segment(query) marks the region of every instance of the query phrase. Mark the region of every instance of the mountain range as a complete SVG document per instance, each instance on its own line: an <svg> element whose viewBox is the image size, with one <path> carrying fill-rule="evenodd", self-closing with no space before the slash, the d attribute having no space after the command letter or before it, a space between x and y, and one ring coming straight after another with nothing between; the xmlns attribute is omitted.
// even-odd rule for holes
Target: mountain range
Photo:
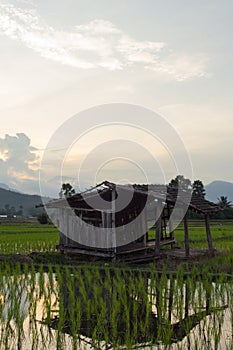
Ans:
<svg viewBox="0 0 233 350"><path fill-rule="evenodd" d="M14 207L16 211L21 210L24 216L36 216L41 213L42 209L40 208L35 208L37 204L38 205L42 203L42 201L41 196L37 195L31 195L18 192L15 191L11 189L6 185L2 184L0 184L0 210L5 209L5 205L6 206L10 208ZM46 201L50 200L50 198L45 198ZM4 185L4 188L1 186Z"/></svg>
<svg viewBox="0 0 233 350"><path fill-rule="evenodd" d="M233 204L233 183L224 181L214 181L209 184L205 186L206 194L206 199L211 200L209 201L217 202L219 197L222 196L227 196L228 200L232 202Z"/></svg>

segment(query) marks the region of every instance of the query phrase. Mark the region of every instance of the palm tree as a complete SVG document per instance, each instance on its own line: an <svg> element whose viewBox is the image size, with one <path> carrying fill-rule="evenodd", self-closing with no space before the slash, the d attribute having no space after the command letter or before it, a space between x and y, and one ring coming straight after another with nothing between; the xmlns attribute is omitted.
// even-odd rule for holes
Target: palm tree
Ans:
<svg viewBox="0 0 233 350"><path fill-rule="evenodd" d="M229 208L233 207L232 206L231 203L233 202L229 201L228 200L227 196L220 196L218 199L218 203L217 203L220 207L224 209Z"/></svg>
<svg viewBox="0 0 233 350"><path fill-rule="evenodd" d="M204 186L202 182L203 181L197 180L196 179L193 183L192 187L193 189L193 195L200 197L204 199L205 197L205 191Z"/></svg>

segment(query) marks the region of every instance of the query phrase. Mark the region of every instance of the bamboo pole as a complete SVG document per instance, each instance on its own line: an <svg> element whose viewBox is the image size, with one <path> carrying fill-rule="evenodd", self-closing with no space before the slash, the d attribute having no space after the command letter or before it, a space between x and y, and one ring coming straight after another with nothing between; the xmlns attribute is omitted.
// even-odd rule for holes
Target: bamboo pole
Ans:
<svg viewBox="0 0 233 350"><path fill-rule="evenodd" d="M189 238L188 229L188 225L187 212L184 217L184 233L185 249L185 256L188 257L189 257L190 253L189 244Z"/></svg>

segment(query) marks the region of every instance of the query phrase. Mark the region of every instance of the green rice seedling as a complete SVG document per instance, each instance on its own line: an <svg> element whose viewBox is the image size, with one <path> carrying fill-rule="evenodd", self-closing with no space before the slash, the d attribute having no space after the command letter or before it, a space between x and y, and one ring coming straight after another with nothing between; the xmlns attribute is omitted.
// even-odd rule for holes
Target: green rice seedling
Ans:
<svg viewBox="0 0 233 350"><path fill-rule="evenodd" d="M119 332L122 332L120 324L121 322L122 313L124 315L124 319L127 329L123 332L127 332L128 327L129 319L128 305L126 303L122 304L120 300L125 300L121 298L120 294L117 293L117 289L116 289L114 293L114 290L111 298L110 313L110 318L109 322L111 331L113 344L117 344L118 342L118 337L124 336L123 334L119 334ZM115 288L117 288L116 286L116 281L115 284Z"/></svg>
<svg viewBox="0 0 233 350"><path fill-rule="evenodd" d="M43 266L41 263L38 270L38 274L37 277L38 275L39 289L39 298L43 298L42 297L44 294L44 273Z"/></svg>
<svg viewBox="0 0 233 350"><path fill-rule="evenodd" d="M153 268L149 271L128 269L95 267L85 266L73 268L71 273L70 269L57 266L54 274L52 266L48 266L48 270L46 274L42 265L36 270L34 266L10 266L5 263L0 266L0 303L1 327L0 348L11 348L17 345L23 347L25 315L22 306L26 306L31 342L36 350L39 344L38 339L49 349L52 340L56 342L58 348L65 349L68 343L64 334L69 334L72 339L72 349L78 348L83 334L92 339L93 347L97 349L111 346L115 349L122 347L129 349L147 343L151 349L156 342L160 342L159 347L164 350L169 348L173 342L177 342L173 349L181 348L184 344L193 349L207 349L211 347L218 349L223 335L226 306L232 321L232 292L233 280L227 280L227 275L219 275L213 283L209 269L203 270L200 274L195 267L187 277L181 268L176 275L168 274L165 268L160 275ZM42 315L43 324L38 329L39 314ZM55 329L55 338L52 337L51 328ZM230 346L226 339L226 348Z"/></svg>
<svg viewBox="0 0 233 350"><path fill-rule="evenodd" d="M65 328L66 316L64 301L63 300L61 291L59 290L58 300L59 302L59 310L57 326L56 331L57 329L56 336L56 341L57 347L58 349L62 349L62 341L63 337L62 336L62 332L64 329ZM60 271L60 268L56 268L56 273L58 284L62 286L64 282L63 277Z"/></svg>
<svg viewBox="0 0 233 350"><path fill-rule="evenodd" d="M16 275L14 272L13 276L5 276L5 291L4 296L5 302L4 321L5 325L4 334L4 346L7 347L9 343L13 338L17 340L19 345L23 336L22 321L22 314L20 313L21 299L22 297L20 293L20 289L17 284L15 285L14 283L16 279Z"/></svg>
<svg viewBox="0 0 233 350"><path fill-rule="evenodd" d="M133 307L133 315L135 315L135 318L136 322L134 322L134 338L137 339L137 333L141 334L143 337L147 337L148 329L150 321L151 312L152 306L152 299L150 299L148 292L148 279L145 275L144 277L140 272L136 279L136 283L132 284L135 286L134 294L135 294L134 300ZM140 318L138 316L141 309L144 309L145 316L142 322L140 322Z"/></svg>
<svg viewBox="0 0 233 350"><path fill-rule="evenodd" d="M70 274L69 270L67 268L65 271L65 276L66 286L68 294L68 307L66 312L67 312L70 321L69 324L69 328L73 343L73 348L77 348L77 343L79 328L80 325L75 321L77 321L76 310L76 298L74 284L74 276Z"/></svg>
<svg viewBox="0 0 233 350"><path fill-rule="evenodd" d="M133 298L133 303L131 320L130 320L133 325L132 330L132 336L131 334L132 339L137 339L137 337L140 331L141 331L139 327L138 312L139 314L139 305L143 303L144 301L144 300L148 303L147 299L143 299L144 298L140 295L142 294L145 287L143 283L143 280L140 275L139 278L137 281L137 285L136 287L138 291L138 293L136 296L136 292ZM145 326L147 327L147 322L145 322Z"/></svg>
<svg viewBox="0 0 233 350"><path fill-rule="evenodd" d="M84 281L82 277L82 272L81 270L77 272L76 273L78 279L79 285L79 290L81 299L84 305L84 307L87 303L87 298L85 286Z"/></svg>
<svg viewBox="0 0 233 350"><path fill-rule="evenodd" d="M228 286L229 286L227 295L229 307L230 307L231 314L231 318L232 332L233 335L233 298L232 294L233 286L233 275L231 279L229 282Z"/></svg>
<svg viewBox="0 0 233 350"><path fill-rule="evenodd" d="M52 294L56 293L57 285L56 287L55 280L55 275L53 271L53 266L52 268L51 264L48 264L48 273L47 271L48 276L50 291L51 295Z"/></svg>

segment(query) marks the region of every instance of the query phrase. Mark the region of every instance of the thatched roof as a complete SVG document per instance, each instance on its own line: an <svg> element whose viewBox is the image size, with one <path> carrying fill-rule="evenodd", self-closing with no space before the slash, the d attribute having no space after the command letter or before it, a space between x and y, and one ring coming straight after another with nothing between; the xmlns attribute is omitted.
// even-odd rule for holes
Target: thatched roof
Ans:
<svg viewBox="0 0 233 350"><path fill-rule="evenodd" d="M123 197L131 192L132 198L129 204L124 209L124 215L127 211L130 211L135 208L139 209L144 207L145 203L151 202L155 200L161 200L173 206L178 202L180 207L185 206L185 203L189 203L188 208L194 211L205 214L218 212L222 209L216 204L196 195L190 193L190 190L178 190L178 188L165 185L141 185L137 184L131 185L117 185L107 181L105 181L88 190L81 193L74 194L74 195L65 199L61 199L50 202L45 206L48 208L61 208L70 207L79 210L85 209L88 210L93 210L93 208L99 208L95 210L112 210L112 191L116 189L116 196L120 195ZM116 212L118 211L117 202L116 204ZM100 201L100 197L104 199L104 201Z"/></svg>

